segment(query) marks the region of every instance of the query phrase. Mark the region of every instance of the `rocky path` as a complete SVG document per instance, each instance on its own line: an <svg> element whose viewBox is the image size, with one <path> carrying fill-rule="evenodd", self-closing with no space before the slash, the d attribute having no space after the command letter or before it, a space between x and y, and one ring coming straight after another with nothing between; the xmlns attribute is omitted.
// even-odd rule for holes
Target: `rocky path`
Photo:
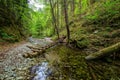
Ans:
<svg viewBox="0 0 120 80"><path fill-rule="evenodd" d="M0 80L29 80L29 78L30 78L28 74L29 74L29 70L28 69L32 68L30 67L39 63L40 63L40 62L45 60L45 59L41 57L33 58L24 58L22 55L26 53L31 52L31 50L25 46L29 45L32 46L30 45L35 45L44 46L52 42L49 38L41 39L42 40L30 38L30 40L29 40L30 42L26 42L10 49L4 52L4 56L3 57L5 58L1 58L0 61Z"/></svg>

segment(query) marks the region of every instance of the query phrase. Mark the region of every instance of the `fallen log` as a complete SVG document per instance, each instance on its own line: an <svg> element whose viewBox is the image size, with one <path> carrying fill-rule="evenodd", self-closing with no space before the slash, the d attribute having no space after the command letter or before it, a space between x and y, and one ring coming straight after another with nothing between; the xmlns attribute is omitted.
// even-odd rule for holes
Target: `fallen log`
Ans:
<svg viewBox="0 0 120 80"><path fill-rule="evenodd" d="M57 45L58 43L62 43L63 41L66 37L64 36L62 37L55 42L52 43L48 45L42 47L28 46L27 47L31 49L32 52L31 53L27 53L22 56L27 58L29 57L32 58L30 57L35 57L39 55L45 55L42 53L44 53L46 49L51 48L53 46Z"/></svg>
<svg viewBox="0 0 120 80"><path fill-rule="evenodd" d="M30 58L35 57L39 55L44 55L43 52L44 54L45 50L40 50L40 51L28 53L24 54L23 57L28 58L29 57Z"/></svg>
<svg viewBox="0 0 120 80"><path fill-rule="evenodd" d="M103 49L95 53L91 54L84 58L87 60L90 60L100 58L107 55L111 54L120 50L120 42L117 43L113 45Z"/></svg>
<svg viewBox="0 0 120 80"><path fill-rule="evenodd" d="M27 45L26 47L30 48L31 49L36 49L40 50L41 48L36 47Z"/></svg>
<svg viewBox="0 0 120 80"><path fill-rule="evenodd" d="M36 52L40 52L42 50L32 49L31 50L31 51Z"/></svg>

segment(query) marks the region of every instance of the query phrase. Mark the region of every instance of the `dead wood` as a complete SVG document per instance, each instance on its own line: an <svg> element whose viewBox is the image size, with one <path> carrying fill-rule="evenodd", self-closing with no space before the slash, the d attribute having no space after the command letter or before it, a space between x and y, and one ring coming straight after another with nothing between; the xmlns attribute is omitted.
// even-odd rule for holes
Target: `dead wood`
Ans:
<svg viewBox="0 0 120 80"><path fill-rule="evenodd" d="M119 51L120 49L120 42L117 43L113 45L103 49L95 53L91 54L84 58L87 60L90 60L100 58L104 56L112 54Z"/></svg>

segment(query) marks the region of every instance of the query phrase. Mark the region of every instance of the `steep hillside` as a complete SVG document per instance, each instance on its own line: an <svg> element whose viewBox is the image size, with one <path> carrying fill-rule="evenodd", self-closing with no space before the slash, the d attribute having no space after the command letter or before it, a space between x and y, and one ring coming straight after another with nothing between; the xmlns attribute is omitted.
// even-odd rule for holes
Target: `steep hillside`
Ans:
<svg viewBox="0 0 120 80"><path fill-rule="evenodd" d="M0 3L0 42L3 41L13 42L20 41L18 40L24 37L25 37L24 30L25 32L25 26L23 22L26 20L22 18L25 16L23 15L26 15L25 9L27 6L27 0L23 0L13 1L15 0L7 1L1 0Z"/></svg>
<svg viewBox="0 0 120 80"><path fill-rule="evenodd" d="M64 72L64 77L65 79L72 78L76 80L85 80L83 79L90 80L104 80L108 79L110 80L114 79L115 80L119 80L120 78L119 74L120 58L119 52L114 53L105 57L96 60L90 61L86 61L85 58L88 55L94 53L98 51L114 44L120 42L120 7L116 5L120 5L120 4L119 0L114 1L112 0L103 0L105 1L95 2L92 6L91 4L91 9L89 6L89 10L86 10L86 14L80 15L73 18L75 19L73 22L70 26L71 40L70 45L70 47L74 49L72 51L68 48L64 47L58 48L62 51L58 53L61 55L62 55L62 65L65 64L65 67L61 66L61 68ZM61 35L66 35L66 31L65 30L61 32Z"/></svg>

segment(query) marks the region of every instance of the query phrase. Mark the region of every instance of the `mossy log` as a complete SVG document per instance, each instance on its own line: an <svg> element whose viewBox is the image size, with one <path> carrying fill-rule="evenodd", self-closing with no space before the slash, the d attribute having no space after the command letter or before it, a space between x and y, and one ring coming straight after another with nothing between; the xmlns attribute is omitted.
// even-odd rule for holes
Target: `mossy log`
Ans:
<svg viewBox="0 0 120 80"><path fill-rule="evenodd" d="M41 47L30 46L28 45L25 47L31 48L29 49L34 49L41 50Z"/></svg>
<svg viewBox="0 0 120 80"><path fill-rule="evenodd" d="M57 43L62 43L63 41L66 37L64 36L62 37L55 42L52 43L43 47L38 47L32 46L28 46L26 47L30 48L32 52L31 53L27 53L22 56L26 58L30 57L31 59L31 57L35 57L39 55L45 55L43 53L47 50L45 49L51 48L53 46L59 44Z"/></svg>
<svg viewBox="0 0 120 80"><path fill-rule="evenodd" d="M30 57L31 59L31 57L35 57L39 55L43 55L43 53L44 53L46 49L50 48L50 47L54 45L46 45L48 46L38 48L36 47L30 46L26 46L31 49L32 53L27 53L22 56L26 58Z"/></svg>
<svg viewBox="0 0 120 80"><path fill-rule="evenodd" d="M117 43L113 45L103 49L95 53L91 54L84 58L87 60L90 60L100 58L107 55L111 54L120 50L120 42Z"/></svg>

